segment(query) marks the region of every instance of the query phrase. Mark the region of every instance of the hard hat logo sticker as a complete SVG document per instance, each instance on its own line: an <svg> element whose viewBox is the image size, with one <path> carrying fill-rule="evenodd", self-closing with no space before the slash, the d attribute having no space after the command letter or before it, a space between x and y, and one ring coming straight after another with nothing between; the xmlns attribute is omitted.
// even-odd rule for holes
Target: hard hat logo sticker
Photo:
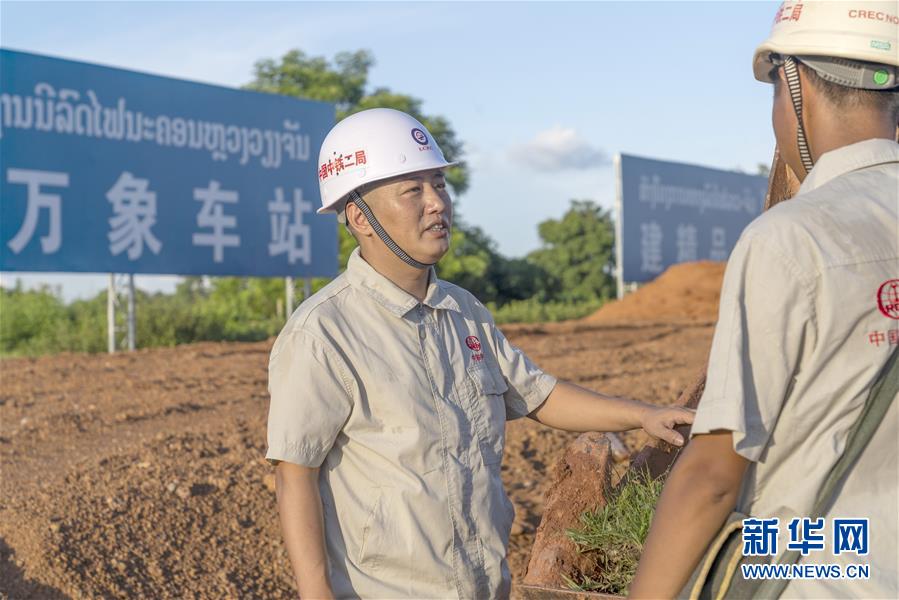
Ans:
<svg viewBox="0 0 899 600"><path fill-rule="evenodd" d="M320 182L329 178L339 176L341 172L366 164L367 162L366 154L364 149L359 149L345 155L341 153L334 152L332 158L319 166L318 175Z"/></svg>
<svg viewBox="0 0 899 600"><path fill-rule="evenodd" d="M411 133L413 138L418 144L423 145L427 145L429 141L427 135L421 129L417 128L412 128Z"/></svg>

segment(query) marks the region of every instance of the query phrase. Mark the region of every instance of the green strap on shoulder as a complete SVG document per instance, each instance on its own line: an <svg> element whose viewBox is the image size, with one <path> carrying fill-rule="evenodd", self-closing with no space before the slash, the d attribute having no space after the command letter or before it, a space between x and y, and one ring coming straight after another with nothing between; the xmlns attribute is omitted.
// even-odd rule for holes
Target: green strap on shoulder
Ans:
<svg viewBox="0 0 899 600"><path fill-rule="evenodd" d="M899 392L899 350L893 352L874 383L862 412L850 433L843 454L831 470L819 494L811 516L813 520L823 517L832 500L837 486L862 453L883 419L890 405ZM762 598L779 598L789 579L765 579L756 592L755 597ZM789 550L781 555L778 564L790 565L796 563L800 555L799 551Z"/></svg>

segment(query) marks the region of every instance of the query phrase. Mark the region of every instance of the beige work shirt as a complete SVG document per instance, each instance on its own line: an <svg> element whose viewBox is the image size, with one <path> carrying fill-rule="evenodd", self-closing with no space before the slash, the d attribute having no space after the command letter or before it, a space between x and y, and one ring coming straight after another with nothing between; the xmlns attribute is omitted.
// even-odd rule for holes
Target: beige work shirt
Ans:
<svg viewBox="0 0 899 600"><path fill-rule="evenodd" d="M542 372L497 329L488 310L470 293L431 274L426 298L420 303L367 264L356 249L346 271L296 310L276 340L269 362L270 409L267 459L320 468L320 482L331 583L337 597L390 598L495 598L509 595L510 577L505 558L514 512L500 478L506 420L526 415L542 404L555 385L555 378Z"/></svg>
<svg viewBox="0 0 899 600"><path fill-rule="evenodd" d="M778 554L787 549L789 520L809 516L825 478L841 454L876 377L891 353L899 349L899 311L891 282L899 284L899 144L886 140L869 140L822 154L794 199L771 208L747 227L728 261L705 389L692 430L694 435L720 429L733 431L734 450L752 462L743 481L738 509L754 517L779 517ZM899 598L899 408L895 399L864 454L844 481L834 504L825 516L825 551L812 551L799 563L820 564L870 564L870 579L792 580L785 589L784 598ZM833 518L869 518L869 555L842 554L834 557Z"/></svg>

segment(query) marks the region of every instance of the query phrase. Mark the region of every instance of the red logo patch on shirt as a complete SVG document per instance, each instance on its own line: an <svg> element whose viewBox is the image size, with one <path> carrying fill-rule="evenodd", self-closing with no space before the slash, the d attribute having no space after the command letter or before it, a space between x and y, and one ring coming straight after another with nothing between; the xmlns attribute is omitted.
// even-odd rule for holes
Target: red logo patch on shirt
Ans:
<svg viewBox="0 0 899 600"><path fill-rule="evenodd" d="M884 282L878 290L877 295L878 308L884 316L893 319L899 320L899 279L892 279Z"/></svg>
<svg viewBox="0 0 899 600"><path fill-rule="evenodd" d="M479 340L476 336L468 336L465 340L466 345L472 350L472 359L477 362L483 360L484 356L480 351L481 349L481 344Z"/></svg>

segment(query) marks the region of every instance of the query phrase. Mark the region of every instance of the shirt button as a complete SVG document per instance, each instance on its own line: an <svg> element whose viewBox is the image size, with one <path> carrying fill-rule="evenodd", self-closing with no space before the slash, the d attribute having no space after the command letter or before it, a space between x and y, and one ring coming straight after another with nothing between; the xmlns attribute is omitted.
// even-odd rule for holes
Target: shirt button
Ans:
<svg viewBox="0 0 899 600"><path fill-rule="evenodd" d="M424 327L423 326L419 328L419 331L420 339L425 339L426 335L426 331Z"/></svg>

